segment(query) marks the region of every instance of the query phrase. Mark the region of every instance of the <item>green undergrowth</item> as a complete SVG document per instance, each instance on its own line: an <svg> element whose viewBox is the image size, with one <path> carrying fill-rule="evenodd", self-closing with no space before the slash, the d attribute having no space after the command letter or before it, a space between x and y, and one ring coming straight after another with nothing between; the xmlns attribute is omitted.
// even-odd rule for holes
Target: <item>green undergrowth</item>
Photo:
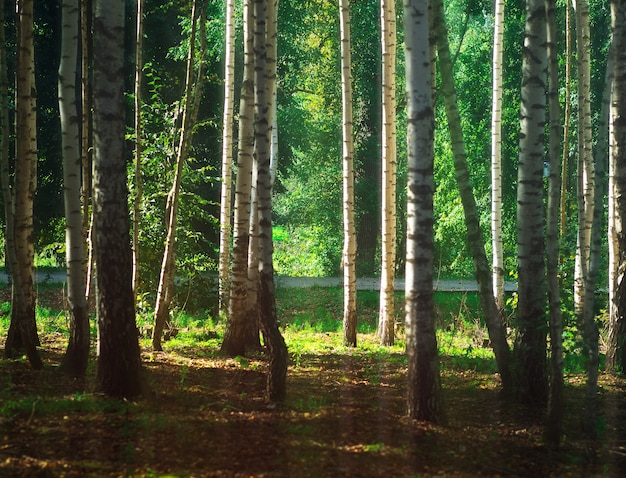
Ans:
<svg viewBox="0 0 626 478"><path fill-rule="evenodd" d="M405 341L404 318L404 293L397 292L395 298L396 344L392 347L381 347L376 335L379 306L379 291L357 291L358 334L356 350L342 344L343 290L339 287L331 288L315 287L305 289L278 288L276 298L277 316L294 365L298 365L304 355L347 354L404 354ZM442 367L454 370L471 370L487 373L496 373L496 366L486 327L482 319L478 296L474 293L440 292L434 294L437 337ZM173 310L170 321L173 331L164 343L165 350L178 351L188 356L209 357L218 355L225 328L225 320L219 317L213 318L206 313L192 314L182 310ZM38 304L36 310L39 333L62 342L67 340L69 325L68 311L53 310L44 304ZM565 373L579 373L585 368L580 351L581 343L574 327L567 327L564 333ZM138 311L137 318L141 347L150 348L153 323L153 310L144 306ZM10 304L4 301L0 306L0 337L5 337L10 322ZM92 336L96 336L96 321L92 316L91 324Z"/></svg>

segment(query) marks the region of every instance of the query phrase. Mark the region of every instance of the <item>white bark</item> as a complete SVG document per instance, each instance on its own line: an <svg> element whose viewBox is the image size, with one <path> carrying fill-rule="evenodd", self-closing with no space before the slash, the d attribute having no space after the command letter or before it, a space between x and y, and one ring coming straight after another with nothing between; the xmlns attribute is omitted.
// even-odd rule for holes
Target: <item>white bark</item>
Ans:
<svg viewBox="0 0 626 478"><path fill-rule="evenodd" d="M343 341L346 345L355 347L357 342L356 329L356 238L354 218L354 163L352 96L352 91L350 25L350 11L349 0L339 0L341 52L341 79L342 101L342 128L343 146L342 150L343 160L343 202L344 242L342 260L343 264L344 290Z"/></svg>

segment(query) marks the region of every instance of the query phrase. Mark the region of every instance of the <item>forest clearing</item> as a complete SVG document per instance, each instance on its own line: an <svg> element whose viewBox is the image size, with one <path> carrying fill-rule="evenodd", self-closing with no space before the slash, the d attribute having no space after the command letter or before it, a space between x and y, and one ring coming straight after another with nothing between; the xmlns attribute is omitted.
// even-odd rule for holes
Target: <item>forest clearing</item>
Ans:
<svg viewBox="0 0 626 478"><path fill-rule="evenodd" d="M41 351L47 367L40 371L33 370L24 359L0 360L0 476L221 476L225 477L436 476L622 476L626 467L626 380L605 374L600 377L598 441L585 440L580 422L584 399L585 374L572 363L566 368L564 436L560 450L550 451L543 443L544 410L501 399L493 352L483 346L475 294L437 294L443 396L446 424L434 425L406 418L407 363L402 339L393 347L379 347L376 335L377 293L359 293L359 348L341 346L341 292L340 288L278 289L277 302L290 355L286 402L273 409L265 401L266 360L261 352L248 357L224 358L218 352L224 325L205 318L180 315L178 335L165 344L165 352L151 352L148 338L141 338L144 380L151 391L139 401L116 401L94 391L93 355L85 379L75 380L57 371L67 341L61 291L52 287L40 290Z"/></svg>

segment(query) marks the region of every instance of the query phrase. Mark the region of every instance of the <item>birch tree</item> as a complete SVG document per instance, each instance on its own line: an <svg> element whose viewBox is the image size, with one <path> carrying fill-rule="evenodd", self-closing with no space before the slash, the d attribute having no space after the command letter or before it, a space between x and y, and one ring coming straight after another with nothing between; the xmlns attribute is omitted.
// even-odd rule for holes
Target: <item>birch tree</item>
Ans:
<svg viewBox="0 0 626 478"><path fill-rule="evenodd" d="M394 295L395 266L396 258L396 175L397 166L396 153L396 141L395 98L396 94L395 79L396 45L396 32L395 5L393 0L381 0L380 18L381 24L382 76L382 218L382 234L380 303L379 314L378 335L382 345L393 345L395 332Z"/></svg>
<svg viewBox="0 0 626 478"><path fill-rule="evenodd" d="M124 31L125 5L123 0L96 0L94 22L94 76L93 80L94 102L94 201L95 255L98 272L97 289L97 306L99 335L96 381L99 390L111 396L128 398L140 395L140 354L135 316L135 306L132 285L132 259L125 152L124 57Z"/></svg>
<svg viewBox="0 0 626 478"><path fill-rule="evenodd" d="M519 368L519 393L522 400L529 403L543 403L547 398L546 353L546 337L547 323L545 304L546 300L543 186L544 136L545 118L547 60L546 41L546 15L545 2L541 0L527 0L522 68L520 143L518 170L517 205L518 279L518 296L517 319L519 337L515 348L517 364Z"/></svg>
<svg viewBox="0 0 626 478"><path fill-rule="evenodd" d="M561 132L558 77L558 57L556 19L556 9L554 0L546 0L547 24L548 72L549 88L548 92L549 110L549 157L548 195L546 229L546 261L549 309L550 363L550 381L548 405L548 413L546 425L546 442L555 448L560 445L563 411L563 360L561 302L558 272L559 258L559 208L561 180L560 175L560 152Z"/></svg>
<svg viewBox="0 0 626 478"><path fill-rule="evenodd" d="M133 289L136 297L139 283L139 259L140 255L139 246L139 232L140 209L143 192L141 167L142 159L142 97L141 93L143 78L143 30L144 0L137 0L136 19L135 60L134 109L135 116L134 120L135 132L135 168L134 172L135 186L135 194L133 202Z"/></svg>
<svg viewBox="0 0 626 478"><path fill-rule="evenodd" d="M16 4L17 11L16 109L15 125L16 131L16 149L14 199L14 239L16 267L13 271L13 296L10 325L5 345L5 356L10 357L16 356L18 348L24 347L31 366L36 369L43 368L43 363L36 348L39 343L35 319L34 272L33 208L37 174L36 98L33 28L33 0L18 0Z"/></svg>
<svg viewBox="0 0 626 478"><path fill-rule="evenodd" d="M232 264L227 324L220 353L230 356L245 355L245 332L246 328L249 232L251 206L250 202L254 143L254 104L255 100L254 85L254 8L252 0L245 0L243 10L244 26L244 75L241 90L239 110L239 129L235 191Z"/></svg>
<svg viewBox="0 0 626 478"><path fill-rule="evenodd" d="M432 102L431 70L429 46L429 20L428 2L424 0L404 0L403 12L405 39L406 77L408 109L407 114L407 139L408 169L406 279L406 316L408 371L408 414L411 418L436 422L441 421L441 392L439 363L435 330L433 295L433 208L434 116Z"/></svg>
<svg viewBox="0 0 626 478"><path fill-rule="evenodd" d="M70 316L70 335L67 351L60 368L75 376L84 375L88 364L90 345L90 329L85 287L86 283L85 254L82 226L81 187L82 182L78 108L76 104L79 27L79 0L63 0L62 5L62 32L61 55L58 79L59 108L61 124L63 157L64 202L66 226L66 263L68 283L68 300Z"/></svg>
<svg viewBox="0 0 626 478"><path fill-rule="evenodd" d="M574 279L574 300L575 310L578 317L583 317L586 282L588 277L591 243L591 231L593 222L595 177L592 146L593 142L592 135L591 112L590 30L589 7L587 0L577 0L576 5L576 12L578 92L578 157L577 182L578 221Z"/></svg>
<svg viewBox="0 0 626 478"><path fill-rule="evenodd" d="M225 4L226 9L225 16L225 53L224 62L225 66L224 85L224 103L222 141L222 178L220 200L220 242L218 272L220 311L226 315L230 288L229 284L230 251L232 230L231 223L232 201L232 174L233 152L233 119L235 84L235 0L227 0Z"/></svg>
<svg viewBox="0 0 626 478"><path fill-rule="evenodd" d="M610 306L609 341L607 353L607 369L611 372L626 373L626 203L626 35L626 0L611 0L611 12L614 52L614 81L612 90L610 132L610 178L609 201L609 225L611 262L609 292L610 290Z"/></svg>
<svg viewBox="0 0 626 478"><path fill-rule="evenodd" d="M500 373L504 390L510 391L512 386L510 372L510 352L505 329L501 314L494 297L491 269L487 257L477 207L470 180L470 176L454 82L454 74L448 39L447 27L445 22L443 4L441 0L432 0L435 33L441 76L441 90L445 105L451 139L456 179L464 211L468 243L474 264L476 277L478 283L481 306Z"/></svg>
<svg viewBox="0 0 626 478"><path fill-rule="evenodd" d="M206 42L206 35L203 29L200 35L201 47L198 61L196 50L198 16L202 15L200 22L202 30L205 25L204 8L198 6L198 0L194 0L192 7L192 21L187 62L184 99L184 105L178 146L176 152L176 163L173 182L167 198L166 209L166 220L167 232L156 299L154 326L152 338L152 344L153 350L162 351L161 336L165 328L170 328L169 319L170 307L174 291L174 286L176 247L176 236L181 179L184 165L188 158L191 147L191 139L198 112L202 85L204 81L204 71L202 59L204 55ZM194 82L194 65L198 62L197 76Z"/></svg>
<svg viewBox="0 0 626 478"><path fill-rule="evenodd" d="M504 309L504 271L502 225L502 167L501 163L502 129L502 69L504 38L504 16L505 4L504 0L496 0L494 16L494 40L492 70L492 106L491 129L492 138L491 147L491 220L492 258L493 294L499 311Z"/></svg>
<svg viewBox="0 0 626 478"><path fill-rule="evenodd" d="M352 86L350 40L350 9L349 0L339 0L340 26L341 60L342 121L343 153L343 204L344 242L342 258L343 271L344 304L343 325L343 341L345 345L356 347L357 342L356 327L357 320L356 297L356 238L354 218L354 154L352 104Z"/></svg>
<svg viewBox="0 0 626 478"><path fill-rule="evenodd" d="M255 25L254 40L255 74L255 141L257 158L259 237L259 292L260 320L269 353L270 364L267 379L267 395L269 402L284 401L286 394L286 377L288 356L285 342L278 327L276 307L273 260L272 219L272 183L270 169L270 121L269 114L270 108L267 85L268 78L266 65L267 53L266 25L268 16L267 0L254 0Z"/></svg>

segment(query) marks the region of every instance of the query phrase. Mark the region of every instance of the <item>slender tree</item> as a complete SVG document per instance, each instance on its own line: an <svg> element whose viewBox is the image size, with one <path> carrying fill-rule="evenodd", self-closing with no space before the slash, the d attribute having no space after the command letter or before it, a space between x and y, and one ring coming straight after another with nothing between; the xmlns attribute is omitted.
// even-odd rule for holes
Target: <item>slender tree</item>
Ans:
<svg viewBox="0 0 626 478"><path fill-rule="evenodd" d="M547 316L545 304L546 300L543 186L544 141L547 61L546 40L546 9L544 0L527 0L522 70L521 105L521 129L518 171L517 207L518 277L518 298L517 319L519 336L516 346L516 359L519 372L519 386L520 398L525 402L538 404L547 401L546 346Z"/></svg>
<svg viewBox="0 0 626 478"><path fill-rule="evenodd" d="M493 292L497 307L501 312L504 308L504 271L502 225L502 166L501 151L502 141L501 137L502 131L502 81L503 75L502 70L504 39L504 16L505 4L504 0L496 0L494 16L494 40L492 70L492 92L491 143L491 224Z"/></svg>
<svg viewBox="0 0 626 478"><path fill-rule="evenodd" d="M407 216L406 298L407 352L408 360L408 414L411 418L436 422L440 421L442 416L440 374L435 329L433 297L433 176L434 148L433 142L434 120L432 101L429 42L428 4L427 0L404 0L404 16L407 97L408 103L407 122L408 181Z"/></svg>
<svg viewBox="0 0 626 478"><path fill-rule="evenodd" d="M564 118L563 137L563 145L561 171L560 215L560 236L564 237L566 232L567 198L569 154L571 105L571 80L572 44L571 9L572 9L571 0L566 0L565 11L565 38L566 42L565 59L565 80Z"/></svg>
<svg viewBox="0 0 626 478"><path fill-rule="evenodd" d="M12 271L14 282L11 321L5 345L5 353L7 357L16 356L19 346L23 346L31 366L36 369L43 368L43 363L36 348L39 343L35 319L34 272L33 211L37 171L36 96L33 27L33 0L18 0L16 4L18 24L17 29L16 103L16 150L14 200L14 240L16 263L16 269Z"/></svg>
<svg viewBox="0 0 626 478"><path fill-rule="evenodd" d="M260 320L269 353L270 363L267 379L267 395L270 402L283 401L286 395L286 377L288 356L285 342L278 327L276 307L273 260L272 221L272 184L270 170L270 122L269 114L270 108L267 85L268 78L266 65L267 51L266 27L268 15L267 0L254 0L255 28L254 32L255 82L255 140L258 169L257 173L258 181L259 252L259 275L260 283L259 292Z"/></svg>
<svg viewBox="0 0 626 478"><path fill-rule="evenodd" d="M232 196L233 132L233 120L235 81L235 0L228 0L224 3L226 8L225 17L225 50L224 101L222 143L222 178L220 200L220 246L218 271L220 312L226 315L230 288L229 279L230 253L232 230L231 224Z"/></svg>
<svg viewBox="0 0 626 478"><path fill-rule="evenodd" d="M254 10L252 0L245 0L243 9L244 29L244 75L241 91L239 110L239 130L235 192L234 219L232 265L228 311L228 319L223 341L221 347L221 353L230 356L245 355L245 340L247 300L248 259L251 187L254 145Z"/></svg>
<svg viewBox="0 0 626 478"><path fill-rule="evenodd" d="M152 338L152 349L158 351L162 350L161 338L164 328L170 328L169 319L170 307L174 291L174 286L176 247L176 236L181 179L184 165L191 149L191 140L193 133L193 127L196 122L204 77L203 58L206 47L206 35L203 30L200 36L202 46L199 55L196 54L198 16L202 13L200 23L201 29L205 26L203 6L198 4L198 0L194 0L192 7L192 23L187 61L183 115L178 146L176 152L176 163L173 182L167 198L166 209L166 215L167 232L156 299L154 326ZM198 74L194 81L193 73L196 62L198 63Z"/></svg>
<svg viewBox="0 0 626 478"><path fill-rule="evenodd" d="M87 254L86 296L88 301L92 290L93 264L93 243L92 239L93 225L93 218L91 212L92 180L92 156L93 144L92 121L92 96L90 77L92 54L92 37L90 33L92 29L92 19L93 15L92 0L81 0L80 6L81 62L81 145L82 179L81 197L83 210L82 230Z"/></svg>
<svg viewBox="0 0 626 478"><path fill-rule="evenodd" d="M590 29L589 6L587 0L578 0L576 6L576 12L578 92L578 152L577 191L578 213L577 244L575 260L574 287L574 305L577 316L583 320L585 292L591 252L591 232L593 223L595 176L592 145L593 141L592 136L591 106Z"/></svg>
<svg viewBox="0 0 626 478"><path fill-rule="evenodd" d="M441 90L445 104L454 158L454 166L468 233L467 239L474 264L482 309L501 377L504 390L508 393L512 387L510 371L510 351L506 336L506 330L494 296L491 270L485 250L485 244L481 229L478 211L470 180L470 175L464 143L460 114L458 109L452 61L448 39L447 27L445 22L443 4L441 0L432 0L436 41L441 75Z"/></svg>
<svg viewBox="0 0 626 478"><path fill-rule="evenodd" d="M395 332L394 294L395 290L394 284L395 276L396 250L396 173L397 166L396 153L396 111L395 96L396 30L395 5L393 0L381 0L380 18L381 24L382 78L382 205L382 253L380 299L378 334L382 345L393 345Z"/></svg>
<svg viewBox="0 0 626 478"><path fill-rule="evenodd" d="M79 118L76 97L77 87L76 80L77 76L79 33L79 0L63 0L62 5L62 39L58 81L59 107L62 135L63 159L64 197L66 227L66 257L68 284L68 298L70 317L70 334L67 352L60 367L72 375L84 375L88 364L90 344L90 329L85 289L86 285L85 252L82 227L81 186L82 185L80 140L79 135Z"/></svg>
<svg viewBox="0 0 626 478"><path fill-rule="evenodd" d="M142 177L142 113L142 98L141 94L143 78L143 32L144 0L137 0L136 19L135 58L134 110L135 142L135 168L134 172L135 186L135 193L133 203L133 289L136 298L139 282L139 259L140 255L139 246L139 228L140 210L143 192Z"/></svg>
<svg viewBox="0 0 626 478"><path fill-rule="evenodd" d="M611 308L609 330L609 345L607 353L607 369L612 372L626 373L626 233L626 166L626 0L611 0L611 10L613 41L613 68L614 78L611 103L610 168L609 213L610 248L612 264L609 288Z"/></svg>
<svg viewBox="0 0 626 478"><path fill-rule="evenodd" d="M546 426L546 442L553 447L558 447L560 443L564 403L563 402L563 360L561 302L558 272L559 258L559 209L561 178L560 159L561 126L560 115L558 73L558 57L556 21L556 9L554 0L547 0L546 4L547 18L548 75L549 83L548 97L549 107L549 158L548 199L546 229L546 263L549 307L550 365L550 382L547 419Z"/></svg>
<svg viewBox="0 0 626 478"><path fill-rule="evenodd" d="M141 366L137 327L135 323L135 306L132 285L132 258L126 174L124 99L124 32L125 4L123 0L96 0L94 22L94 167L93 174L94 201L95 255L98 273L97 288L97 305L99 336L96 380L98 388L108 395L118 397L133 397L141 394L140 371Z"/></svg>
<svg viewBox="0 0 626 478"><path fill-rule="evenodd" d="M345 345L356 347L357 341L356 326L357 320L356 297L356 241L354 217L354 154L352 104L352 91L350 25L350 7L349 0L339 0L340 26L341 60L342 121L343 151L343 207L344 229L344 242L342 259L343 265L344 309L343 322L343 341Z"/></svg>

